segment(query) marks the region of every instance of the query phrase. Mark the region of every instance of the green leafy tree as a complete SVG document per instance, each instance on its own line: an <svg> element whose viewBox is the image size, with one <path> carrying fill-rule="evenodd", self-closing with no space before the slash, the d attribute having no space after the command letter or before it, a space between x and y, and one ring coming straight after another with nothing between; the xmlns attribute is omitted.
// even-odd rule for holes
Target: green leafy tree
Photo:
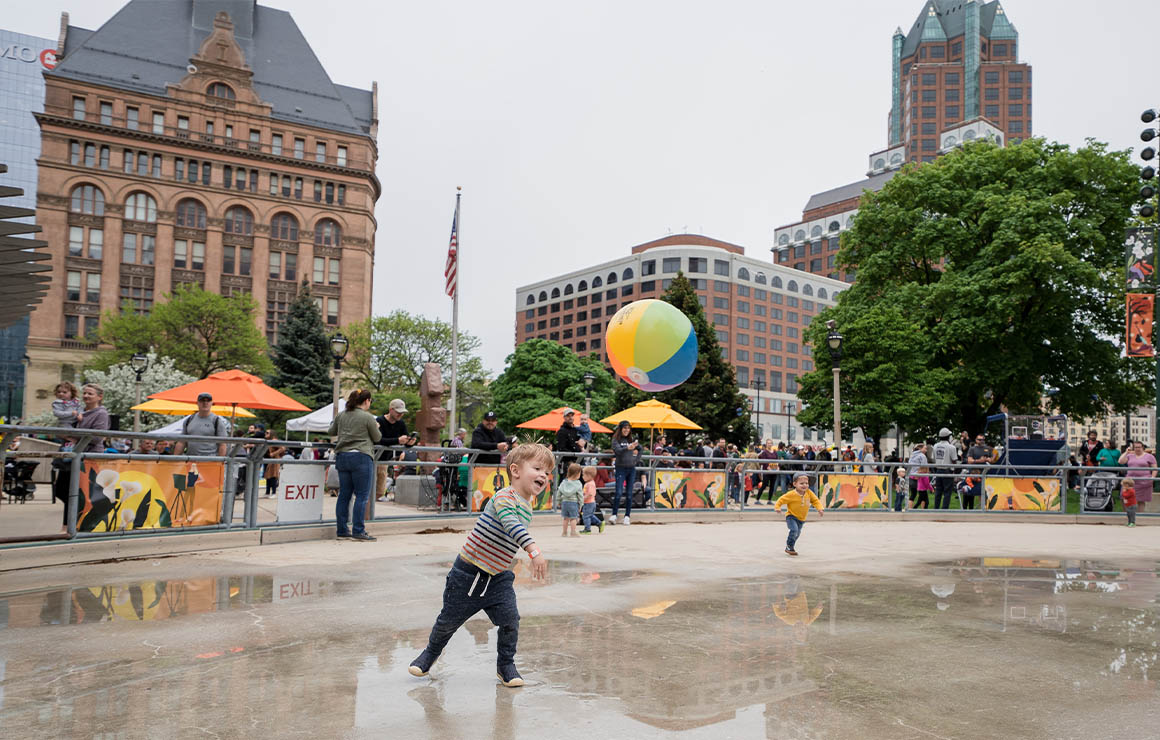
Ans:
<svg viewBox="0 0 1160 740"><path fill-rule="evenodd" d="M424 365L430 362L441 364L445 381L449 388L452 351L452 329L448 322L397 310L385 316L379 316L347 326L344 331L351 344L343 367L362 386L384 395L393 388L397 398L402 389L411 389L411 393L417 392ZM461 425L470 423L463 410L473 410L476 417L481 416L491 401L488 375L478 354L480 339L462 330L458 337L457 400Z"/></svg>
<svg viewBox="0 0 1160 740"><path fill-rule="evenodd" d="M541 339L532 339L520 345L507 357L505 371L492 383L493 407L499 418L500 427L509 433L515 433L516 425L563 406L584 410L585 404L585 387L583 377L587 372L595 375L591 400L591 418L598 420L614 413L614 380L600 361L594 358L581 358L571 350L555 342Z"/></svg>
<svg viewBox="0 0 1160 740"><path fill-rule="evenodd" d="M98 384L104 391L103 404L109 412L121 416L121 429L132 429L132 406L136 405L136 373L128 363L119 363L102 370L88 369L84 374L84 382ZM192 382L198 378L177 369L173 358L159 356L156 352L150 350L147 354L149 365L142 375L141 400L145 401L149 395ZM169 424L175 418L157 414L141 413L141 431L149 431Z"/></svg>
<svg viewBox="0 0 1160 740"><path fill-rule="evenodd" d="M845 339L841 392L844 423L878 436L893 421L914 434L929 436L942 426L976 432L984 426L986 416L1001 411L1039 413L1047 398L1053 409L1078 417L1098 416L1110 408L1121 411L1146 402L1154 368L1150 363L1122 358L1124 310L1123 232L1131 217L1138 175L1125 152L1112 153L1096 141L1076 150L1033 138L1005 149L981 141L950 153L935 162L905 169L879 192L864 195L852 228L844 237L839 262L857 272L857 281L841 295L837 305L817 315L806 334L815 351L817 370L801 378L802 422L823 426L832 423L832 391L825 322L833 318Z"/></svg>
<svg viewBox="0 0 1160 740"><path fill-rule="evenodd" d="M99 335L101 343L109 347L99 352L92 365L96 370L104 370L115 364L126 362L133 354L154 348L159 355L172 358L177 369L196 378L203 378L215 372L236 368L263 376L273 368L265 352L266 344L264 337L255 324L257 305L248 293L227 297L205 291L196 285L182 285L155 304L150 315L136 314L127 303L120 313L108 312L102 318Z"/></svg>
<svg viewBox="0 0 1160 740"><path fill-rule="evenodd" d="M675 388L655 394L648 394L623 382L617 383L616 400L619 408L624 408L652 397L670 405L677 411L704 428L704 434L714 439L723 438L739 445L746 445L755 437L756 430L749 420L748 413L738 414L738 409L748 409L747 399L738 388L734 367L723 358L715 332L709 324L694 289L682 272L678 274L662 298L682 311L692 322L698 341L698 357L696 366L690 378ZM669 434L679 440L683 437L679 432Z"/></svg>
<svg viewBox="0 0 1160 740"><path fill-rule="evenodd" d="M322 406L332 402L333 384L330 372L333 363L329 338L320 312L307 284L288 307L286 319L279 330L277 343L272 349L271 355L275 371L272 384L276 387L289 390L298 396L308 399L304 403L313 407Z"/></svg>

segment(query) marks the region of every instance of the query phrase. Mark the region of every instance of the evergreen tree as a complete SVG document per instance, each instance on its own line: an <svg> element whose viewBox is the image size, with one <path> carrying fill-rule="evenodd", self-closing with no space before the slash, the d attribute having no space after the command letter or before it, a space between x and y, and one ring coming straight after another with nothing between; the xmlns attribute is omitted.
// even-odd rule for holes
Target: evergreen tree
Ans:
<svg viewBox="0 0 1160 740"><path fill-rule="evenodd" d="M320 312L309 290L309 286L304 284L303 289L289 306L286 319L279 331L278 340L271 353L275 369L272 385L311 399L320 406L332 402L333 387L330 370L333 361L330 350L330 341Z"/></svg>
<svg viewBox="0 0 1160 740"><path fill-rule="evenodd" d="M724 438L739 445L747 445L754 437L757 431L749 421L748 413L738 414L738 409L748 409L747 399L738 389L734 367L724 359L714 331L708 322L694 289L683 273L679 273L661 299L679 308L692 322L698 341L698 360L692 375L682 384L670 390L655 394L648 394L624 383L617 384L616 399L619 408L625 408L651 397L668 404L675 410L704 428L706 434L714 440Z"/></svg>

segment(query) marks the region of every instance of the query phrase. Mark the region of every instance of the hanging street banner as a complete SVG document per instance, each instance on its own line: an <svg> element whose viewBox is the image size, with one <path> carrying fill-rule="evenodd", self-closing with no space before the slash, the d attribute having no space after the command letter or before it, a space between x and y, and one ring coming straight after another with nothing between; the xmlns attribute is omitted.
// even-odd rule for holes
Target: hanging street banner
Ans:
<svg viewBox="0 0 1160 740"><path fill-rule="evenodd" d="M1126 357L1151 357L1155 356L1153 341L1153 328L1155 301L1155 295L1151 293L1128 293L1126 297L1127 314L1126 325Z"/></svg>
<svg viewBox="0 0 1160 740"><path fill-rule="evenodd" d="M1126 230L1125 247L1127 272L1126 273L1126 286L1128 291L1155 286L1154 274L1155 262L1156 228L1152 227L1134 228Z"/></svg>

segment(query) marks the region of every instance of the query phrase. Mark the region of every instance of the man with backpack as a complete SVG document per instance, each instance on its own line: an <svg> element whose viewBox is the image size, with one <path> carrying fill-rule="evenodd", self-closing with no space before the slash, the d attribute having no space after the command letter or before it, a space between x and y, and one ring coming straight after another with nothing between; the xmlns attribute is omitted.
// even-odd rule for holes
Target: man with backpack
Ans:
<svg viewBox="0 0 1160 740"><path fill-rule="evenodd" d="M209 393L201 393L197 398L198 411L185 418L182 425L182 434L188 436L229 438L231 430L229 422L212 412L213 399ZM175 446L173 455L181 455L187 449L190 456L225 456L226 442L195 441L178 441Z"/></svg>

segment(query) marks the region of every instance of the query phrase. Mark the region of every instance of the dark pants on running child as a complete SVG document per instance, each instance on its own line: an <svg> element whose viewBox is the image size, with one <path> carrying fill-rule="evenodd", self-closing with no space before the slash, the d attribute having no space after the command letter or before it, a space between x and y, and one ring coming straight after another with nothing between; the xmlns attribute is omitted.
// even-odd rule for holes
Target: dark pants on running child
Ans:
<svg viewBox="0 0 1160 740"><path fill-rule="evenodd" d="M894 511L899 512L904 510L908 495L915 487L916 483L909 483L904 479L896 479L896 484L893 492L894 498L893 507Z"/></svg>
<svg viewBox="0 0 1160 740"><path fill-rule="evenodd" d="M794 550L796 542L800 536L805 522L792 515L787 515L786 520L787 526L789 530L787 540L787 549Z"/></svg>
<svg viewBox="0 0 1160 740"><path fill-rule="evenodd" d="M336 460L336 468L339 476L340 490L336 505L337 534L342 535L350 533L357 535L365 533L365 513L367 501L374 478L374 463L370 456L360 452L351 451L339 453ZM348 512L352 495L354 499L353 524L348 531Z"/></svg>
<svg viewBox="0 0 1160 740"><path fill-rule="evenodd" d="M612 516L617 517L622 491L625 495L625 516L630 517L631 513L633 494L633 488L636 478L636 472L635 467L615 467L614 472L614 488Z"/></svg>
<svg viewBox="0 0 1160 740"><path fill-rule="evenodd" d="M508 570L492 576L458 556L446 577L442 608L430 633L427 650L433 657L439 656L454 633L469 619L482 610L498 628L497 648L498 652L497 666L513 664L518 640L519 616L513 585L514 573Z"/></svg>

